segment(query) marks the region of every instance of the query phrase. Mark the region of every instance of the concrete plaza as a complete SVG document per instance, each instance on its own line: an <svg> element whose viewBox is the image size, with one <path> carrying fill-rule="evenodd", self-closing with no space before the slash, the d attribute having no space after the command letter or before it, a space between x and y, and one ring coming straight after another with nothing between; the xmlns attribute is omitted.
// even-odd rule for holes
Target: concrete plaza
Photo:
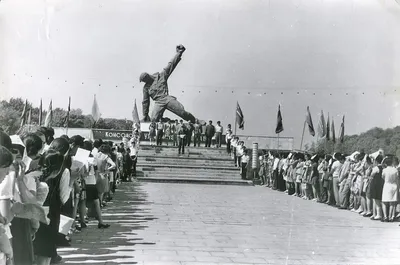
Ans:
<svg viewBox="0 0 400 265"><path fill-rule="evenodd" d="M300 199L263 187L158 183L123 183L118 189L114 199L104 210L104 220L112 225L110 229L99 230L93 221L89 223L89 227L82 232L73 236L72 247L58 250L65 264L138 264L142 265L173 264L202 264L206 265L223 264L400 264L400 228L397 223L383 223L364 218L355 213Z"/></svg>

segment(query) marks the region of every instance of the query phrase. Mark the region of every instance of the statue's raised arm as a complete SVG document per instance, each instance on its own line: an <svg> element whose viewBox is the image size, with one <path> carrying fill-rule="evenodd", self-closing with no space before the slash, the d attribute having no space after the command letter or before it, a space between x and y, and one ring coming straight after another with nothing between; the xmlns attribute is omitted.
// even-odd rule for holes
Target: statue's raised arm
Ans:
<svg viewBox="0 0 400 265"><path fill-rule="evenodd" d="M166 81L175 69L178 64L181 60L181 57L183 53L186 49L183 45L178 45L176 48L176 54L164 69L162 73L164 74Z"/></svg>

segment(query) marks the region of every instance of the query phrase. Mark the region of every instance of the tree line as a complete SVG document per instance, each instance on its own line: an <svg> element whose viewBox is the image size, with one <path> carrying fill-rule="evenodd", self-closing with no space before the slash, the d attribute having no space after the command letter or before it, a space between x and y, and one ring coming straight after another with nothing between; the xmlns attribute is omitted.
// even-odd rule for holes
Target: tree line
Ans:
<svg viewBox="0 0 400 265"><path fill-rule="evenodd" d="M327 141L324 139L314 142L310 145L306 146L306 150L313 153L324 154L331 154L335 152L340 152L348 155L356 151L362 151L366 153L372 153L377 151L382 148L386 154L397 155L395 156L400 157L400 126L397 126L393 128L384 129L376 127L369 130L358 135L345 135L343 143L338 142Z"/></svg>
<svg viewBox="0 0 400 265"><path fill-rule="evenodd" d="M92 128L107 129L128 130L132 130L133 121L131 120L110 118L100 118L100 120L95 123L91 115L87 115L83 114L82 110L78 108L79 109L71 109L70 111L68 124L70 128ZM5 100L0 101L0 127L6 132L11 135L16 133L19 129L21 124L21 117L26 102L21 98L12 98L7 101ZM65 118L67 115L67 110L60 108L53 108L53 117L51 125L53 127L64 127L65 123ZM39 107L35 107L28 101L28 109L31 109L31 124L38 124L40 111ZM42 111L43 123L46 116L46 110Z"/></svg>

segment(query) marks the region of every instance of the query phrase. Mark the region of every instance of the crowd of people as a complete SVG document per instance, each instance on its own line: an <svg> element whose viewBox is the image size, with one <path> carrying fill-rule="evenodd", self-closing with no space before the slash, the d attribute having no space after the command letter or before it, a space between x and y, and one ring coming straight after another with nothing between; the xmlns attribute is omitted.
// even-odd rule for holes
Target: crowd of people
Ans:
<svg viewBox="0 0 400 265"><path fill-rule="evenodd" d="M258 174L261 180L261 184L276 190L284 192L290 195L325 204L345 210L350 210L365 217L384 222L393 222L398 216L400 203L399 190L400 186L399 173L399 159L392 155L384 155L383 149L371 154L366 154L362 151L347 155L336 153L332 155L313 155L298 153L280 153L275 151L271 152L264 151L259 158L259 169Z"/></svg>
<svg viewBox="0 0 400 265"><path fill-rule="evenodd" d="M162 146L164 142L168 146L171 141L171 146L177 146L179 154L184 154L185 146L191 146L192 142L194 147L200 147L200 143L204 142L206 147L221 147L223 140L223 128L219 120L215 126L211 120L210 120L208 124L193 123L190 121L186 124L181 120L171 120L166 122L162 121L156 122L151 122L149 126L149 137L150 145L155 146ZM230 130L230 125L227 126Z"/></svg>
<svg viewBox="0 0 400 265"><path fill-rule="evenodd" d="M52 128L40 127L35 131L11 136L0 130L0 264L11 264L20 265L35 264L39 265L59 263L63 259L57 253L57 247L70 246L70 236L86 228L90 218L97 219L97 229L106 229L111 225L104 223L101 211L113 197L120 181L131 181L131 176L135 175L135 166L139 141L138 133L136 129L131 140L126 139L118 145L98 139L93 142L78 135L70 137L64 135L54 140L54 132ZM71 220L68 233L63 233L59 223L65 218Z"/></svg>

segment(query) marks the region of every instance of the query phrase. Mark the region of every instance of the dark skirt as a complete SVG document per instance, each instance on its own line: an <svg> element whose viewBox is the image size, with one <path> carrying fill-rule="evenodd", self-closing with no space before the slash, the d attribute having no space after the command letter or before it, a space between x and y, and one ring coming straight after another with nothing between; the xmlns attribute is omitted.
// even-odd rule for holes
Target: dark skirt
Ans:
<svg viewBox="0 0 400 265"><path fill-rule="evenodd" d="M52 217L49 225L43 224L45 223L40 223L40 227L37 233L33 242L34 251L35 255L46 257L55 257L57 254L56 244L57 244L58 233L60 220L58 216L58 219Z"/></svg>
<svg viewBox="0 0 400 265"><path fill-rule="evenodd" d="M18 218L14 218L11 223L12 242L12 246L14 254L14 265L20 265L33 264L34 258L33 251L33 247L31 233L31 227L30 220L26 219Z"/></svg>
<svg viewBox="0 0 400 265"><path fill-rule="evenodd" d="M370 190L370 198L372 199L381 200L382 198L382 193L383 189L384 181L381 176L377 176L373 178L369 186Z"/></svg>
<svg viewBox="0 0 400 265"><path fill-rule="evenodd" d="M317 186L318 184L318 177L316 176L314 177L312 177L310 181L310 184L314 186Z"/></svg>
<svg viewBox="0 0 400 265"><path fill-rule="evenodd" d="M89 203L89 201L93 201L99 199L98 192L96 185L86 185L86 199Z"/></svg>

